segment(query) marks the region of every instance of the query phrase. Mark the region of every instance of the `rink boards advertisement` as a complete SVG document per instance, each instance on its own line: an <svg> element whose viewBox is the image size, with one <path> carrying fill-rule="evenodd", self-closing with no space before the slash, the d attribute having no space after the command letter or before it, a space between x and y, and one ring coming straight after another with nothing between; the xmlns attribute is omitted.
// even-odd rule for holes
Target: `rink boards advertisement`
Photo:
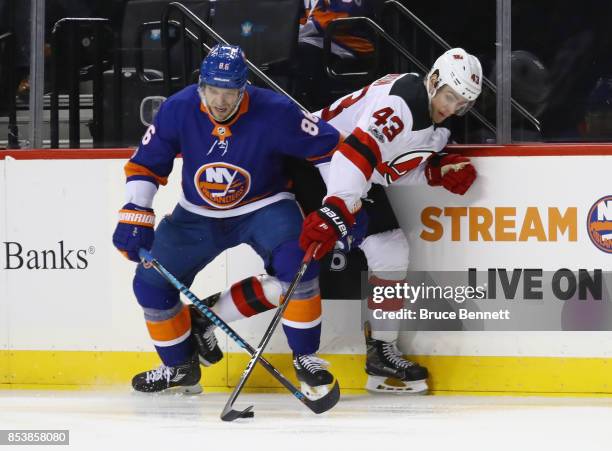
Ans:
<svg viewBox="0 0 612 451"><path fill-rule="evenodd" d="M93 151L0 151L0 384L94 384L125 383L134 372L157 364L141 313L130 289L134 266L114 249L111 242L118 209L125 203L123 166L131 150ZM386 190L410 245L410 268L416 271L527 270L611 271L612 267L612 145L550 146L460 147L453 150L470 156L479 176L467 194L461 197L430 186L393 187ZM426 331L401 333L400 348L431 369L433 391L612 392L606 368L612 360L612 332L596 331L545 331ZM364 380L361 303L354 299L325 299L321 354L331 360L343 388L362 388ZM222 253L196 279L191 290L203 298L242 278L265 270L259 258L246 245ZM232 386L238 379L249 357L218 331L227 359L205 372L205 385ZM154 203L157 220L172 211L179 194L181 160L177 161L168 185L160 190ZM248 342L257 343L271 318L271 312L234 324ZM272 360L290 375L289 351L281 330L277 331L268 348ZM262 373L256 372L250 384L263 387L275 385ZM339 277L343 284L360 283L352 278ZM334 270L343 271L341 261Z"/></svg>

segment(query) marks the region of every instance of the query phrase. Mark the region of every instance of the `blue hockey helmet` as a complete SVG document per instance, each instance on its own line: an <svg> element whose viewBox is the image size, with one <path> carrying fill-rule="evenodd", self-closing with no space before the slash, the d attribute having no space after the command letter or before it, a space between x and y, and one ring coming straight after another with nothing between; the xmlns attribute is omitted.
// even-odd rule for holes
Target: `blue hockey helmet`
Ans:
<svg viewBox="0 0 612 451"><path fill-rule="evenodd" d="M246 85L248 74L248 69L243 51L239 46L225 45L218 44L214 46L202 62L200 70L199 85L202 89L206 85L230 89L243 89Z"/></svg>

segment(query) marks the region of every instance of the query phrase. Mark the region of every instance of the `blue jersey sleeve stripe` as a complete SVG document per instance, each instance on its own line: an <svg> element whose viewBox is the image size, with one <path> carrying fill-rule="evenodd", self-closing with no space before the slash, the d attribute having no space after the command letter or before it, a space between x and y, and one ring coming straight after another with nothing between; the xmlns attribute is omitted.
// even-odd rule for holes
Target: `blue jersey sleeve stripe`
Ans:
<svg viewBox="0 0 612 451"><path fill-rule="evenodd" d="M153 179L160 185L167 185L167 177L162 177L156 174L148 168L142 165L129 161L124 168L126 177L142 176L149 177Z"/></svg>

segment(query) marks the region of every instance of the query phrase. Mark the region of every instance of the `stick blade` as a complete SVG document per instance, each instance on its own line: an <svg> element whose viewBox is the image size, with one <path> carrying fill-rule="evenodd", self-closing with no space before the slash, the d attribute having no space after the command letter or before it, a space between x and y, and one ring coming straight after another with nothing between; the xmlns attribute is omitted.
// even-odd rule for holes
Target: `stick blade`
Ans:
<svg viewBox="0 0 612 451"><path fill-rule="evenodd" d="M240 418L254 418L253 406L250 406L242 411L234 410L230 408L228 411L224 410L221 415L221 419L224 421L230 422Z"/></svg>
<svg viewBox="0 0 612 451"><path fill-rule="evenodd" d="M320 414L325 412L333 408L338 402L340 398L340 390L339 385L337 380L336 380L331 390L324 396L316 400L312 400L308 398L305 398L301 401L312 410L316 414Z"/></svg>

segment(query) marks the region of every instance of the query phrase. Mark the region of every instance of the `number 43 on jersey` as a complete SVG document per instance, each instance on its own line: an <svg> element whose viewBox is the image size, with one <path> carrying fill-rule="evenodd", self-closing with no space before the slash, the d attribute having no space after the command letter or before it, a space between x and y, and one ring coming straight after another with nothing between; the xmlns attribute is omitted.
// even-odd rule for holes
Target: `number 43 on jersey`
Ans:
<svg viewBox="0 0 612 451"><path fill-rule="evenodd" d="M376 120L374 125L378 127L382 127L380 130L390 142L394 140L397 135L404 129L404 124L400 118L396 115L394 115L394 110L390 107L385 107L374 112L372 116Z"/></svg>

